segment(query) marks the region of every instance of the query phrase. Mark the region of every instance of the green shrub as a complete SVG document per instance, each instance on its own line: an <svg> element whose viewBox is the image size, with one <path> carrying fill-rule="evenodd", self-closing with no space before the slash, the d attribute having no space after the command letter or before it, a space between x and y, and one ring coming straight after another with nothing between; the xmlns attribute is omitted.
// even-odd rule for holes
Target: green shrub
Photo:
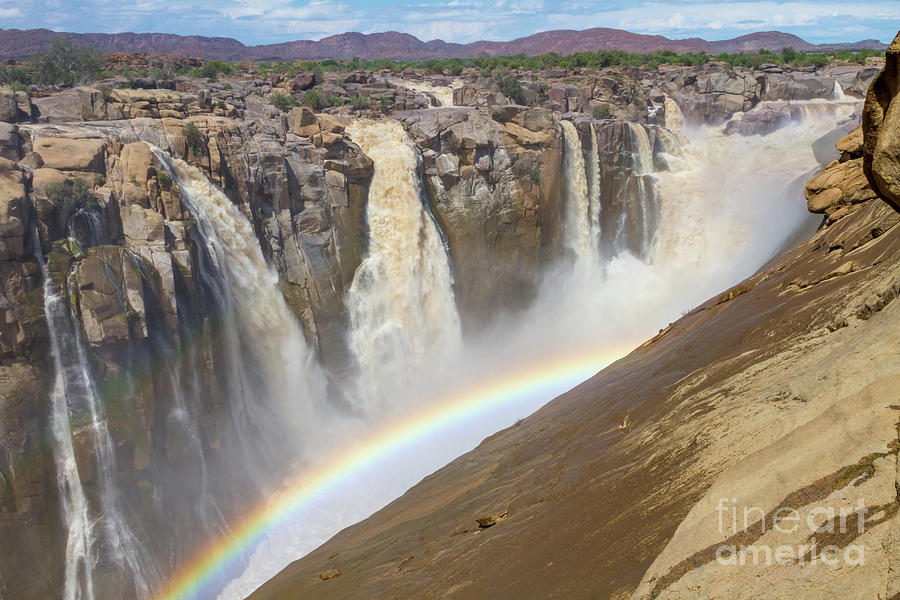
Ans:
<svg viewBox="0 0 900 600"><path fill-rule="evenodd" d="M44 191L53 205L58 209L68 212L73 212L79 209L98 206L98 203L92 192L90 185L83 178L76 178L73 180L67 180L62 182L52 183L45 187Z"/></svg>
<svg viewBox="0 0 900 600"><path fill-rule="evenodd" d="M26 67L0 64L0 84L12 85L17 84L27 86L31 81L31 75Z"/></svg>
<svg viewBox="0 0 900 600"><path fill-rule="evenodd" d="M350 97L350 103L353 108L358 109L364 109L369 108L370 104L370 100L368 96L360 95Z"/></svg>
<svg viewBox="0 0 900 600"><path fill-rule="evenodd" d="M220 100L216 102L216 108L223 110L223 111L227 109L227 105L226 104L223 100Z"/></svg>
<svg viewBox="0 0 900 600"><path fill-rule="evenodd" d="M193 122L188 122L182 129L182 134L185 139L189 149L196 155L200 154L203 149L203 135Z"/></svg>
<svg viewBox="0 0 900 600"><path fill-rule="evenodd" d="M601 104L594 105L592 109L592 114L594 119L607 119L612 118L613 114L609 104L605 103L599 103Z"/></svg>
<svg viewBox="0 0 900 600"><path fill-rule="evenodd" d="M31 89L27 86L19 81L12 81L9 85L10 89L14 92L27 92Z"/></svg>
<svg viewBox="0 0 900 600"><path fill-rule="evenodd" d="M298 106L298 102L296 98L290 95L277 92L270 94L270 100L280 111L285 112L294 107Z"/></svg>
<svg viewBox="0 0 900 600"><path fill-rule="evenodd" d="M324 100L320 91L314 88L305 92L302 99L303 105L315 111L324 107Z"/></svg>
<svg viewBox="0 0 900 600"><path fill-rule="evenodd" d="M530 182L535 186L540 186L541 182L541 176L540 172L536 167L530 171L529 176Z"/></svg>
<svg viewBox="0 0 900 600"><path fill-rule="evenodd" d="M525 100L522 86L518 79L511 77L505 77L499 80L499 88L501 93L512 102L516 104L524 104Z"/></svg>
<svg viewBox="0 0 900 600"><path fill-rule="evenodd" d="M216 79L221 74L232 74L235 70L234 66L219 60L215 59L206 62L200 70L200 76L209 79Z"/></svg>
<svg viewBox="0 0 900 600"><path fill-rule="evenodd" d="M76 45L64 38L55 38L48 53L39 53L33 58L32 63L39 83L48 84L60 84L69 86L88 82L96 78L103 63L103 57L99 52L91 48Z"/></svg>

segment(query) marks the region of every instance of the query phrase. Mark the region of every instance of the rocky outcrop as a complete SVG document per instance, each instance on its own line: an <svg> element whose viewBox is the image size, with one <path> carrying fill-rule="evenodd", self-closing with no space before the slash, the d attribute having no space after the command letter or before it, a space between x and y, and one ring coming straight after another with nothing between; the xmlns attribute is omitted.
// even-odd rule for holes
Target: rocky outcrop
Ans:
<svg viewBox="0 0 900 600"><path fill-rule="evenodd" d="M862 128L858 127L836 142L836 148L842 157L838 160L831 162L826 168L807 182L805 190L808 210L813 214L826 214L826 224L830 224L846 216L860 205L877 197L863 173L862 142Z"/></svg>
<svg viewBox="0 0 900 600"><path fill-rule="evenodd" d="M867 93L863 113L863 128L864 138L863 149L865 174L871 185L878 195L896 209L900 211L900 98L900 38L899 33L886 52L885 67L873 82Z"/></svg>
<svg viewBox="0 0 900 600"><path fill-rule="evenodd" d="M424 179L432 212L446 235L454 273L457 301L466 327L482 326L488 317L500 311L520 309L528 305L536 290L538 267L549 255L558 236L558 189L561 157L560 134L555 116L550 111L513 106L495 107L489 115L476 109L450 108L415 113L402 119L403 124L422 151Z"/></svg>

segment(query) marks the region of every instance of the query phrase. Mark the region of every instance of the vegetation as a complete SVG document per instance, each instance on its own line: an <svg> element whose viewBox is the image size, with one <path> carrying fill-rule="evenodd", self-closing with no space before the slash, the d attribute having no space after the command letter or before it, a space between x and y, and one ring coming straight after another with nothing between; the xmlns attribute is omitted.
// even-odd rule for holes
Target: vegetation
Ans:
<svg viewBox="0 0 900 600"><path fill-rule="evenodd" d="M343 100L339 97L326 94L315 88L305 91L302 101L303 105L315 111L334 106L339 106L343 104Z"/></svg>
<svg viewBox="0 0 900 600"><path fill-rule="evenodd" d="M541 174L538 168L533 168L529 174L529 178L532 185L537 186L541 186Z"/></svg>
<svg viewBox="0 0 900 600"><path fill-rule="evenodd" d="M788 47L779 52L761 50L756 53L719 54L712 56L704 52L680 54L668 50L645 54L608 50L560 55L553 53L536 56L523 55L419 60L369 59L306 61L265 62L256 66L256 74L264 77L272 73L281 73L291 77L301 71L310 71L315 74L317 83L321 83L323 72L342 72L364 70L388 70L397 73L409 68L422 69L430 73L457 76L466 68L476 68L482 75L502 79L512 70L538 71L550 68L582 68L633 67L643 66L651 68L664 64L690 66L698 66L714 61L723 62L731 66L757 66L764 63L787 64L797 66L818 66L828 64L832 61L864 63L869 56L884 56L882 51L866 50L856 52L842 51L835 53L799 53Z"/></svg>
<svg viewBox="0 0 900 600"><path fill-rule="evenodd" d="M353 108L358 109L364 109L369 108L371 103L369 97L364 95L358 95L350 97L350 103Z"/></svg>
<svg viewBox="0 0 900 600"><path fill-rule="evenodd" d="M90 82L96 78L103 63L102 55L94 49L82 46L77 46L64 38L55 38L49 52L37 54L32 61L32 67L37 84L59 84L69 86Z"/></svg>
<svg viewBox="0 0 900 600"><path fill-rule="evenodd" d="M298 101L294 96L276 92L270 95L270 100L280 111L285 112L299 105Z"/></svg>
<svg viewBox="0 0 900 600"><path fill-rule="evenodd" d="M512 102L516 104L524 104L525 102L524 92L521 84L517 78L507 76L499 79L499 88L501 93Z"/></svg>
<svg viewBox="0 0 900 600"><path fill-rule="evenodd" d="M209 79L216 79L220 74L224 74L228 75L233 74L237 70L236 66L229 63L226 63L220 60L214 59L206 62L200 70L200 76Z"/></svg>
<svg viewBox="0 0 900 600"><path fill-rule="evenodd" d="M203 149L203 135L193 122L188 122L182 129L182 134L186 141L189 149L196 155L201 153Z"/></svg>
<svg viewBox="0 0 900 600"><path fill-rule="evenodd" d="M20 86L26 86L32 82L31 74L27 68L23 66L19 66L7 65L0 63L0 84L12 86L16 84Z"/></svg>
<svg viewBox="0 0 900 600"><path fill-rule="evenodd" d="M592 115L594 119L605 119L612 118L613 114L609 104L605 103L599 103L601 104L594 105L592 109Z"/></svg>
<svg viewBox="0 0 900 600"><path fill-rule="evenodd" d="M76 178L73 180L68 180L47 185L44 190L52 204L59 209L69 212L73 212L80 209L98 206L98 203L92 192L91 188L87 181L81 178Z"/></svg>

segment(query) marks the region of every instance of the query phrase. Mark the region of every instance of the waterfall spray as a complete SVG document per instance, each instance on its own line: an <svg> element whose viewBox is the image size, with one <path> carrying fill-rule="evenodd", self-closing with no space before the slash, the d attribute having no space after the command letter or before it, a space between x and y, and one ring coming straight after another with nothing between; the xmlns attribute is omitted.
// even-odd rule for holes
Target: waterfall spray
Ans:
<svg viewBox="0 0 900 600"><path fill-rule="evenodd" d="M204 250L196 268L218 311L224 364L219 366L234 433L240 441L250 471L262 487L260 475L285 461L284 448L291 448L299 454L312 447L326 394L326 379L306 341L298 320L287 305L278 285L278 274L265 260L251 224L238 208L197 169L151 146L153 152L181 190L183 201L198 225L195 232Z"/></svg>

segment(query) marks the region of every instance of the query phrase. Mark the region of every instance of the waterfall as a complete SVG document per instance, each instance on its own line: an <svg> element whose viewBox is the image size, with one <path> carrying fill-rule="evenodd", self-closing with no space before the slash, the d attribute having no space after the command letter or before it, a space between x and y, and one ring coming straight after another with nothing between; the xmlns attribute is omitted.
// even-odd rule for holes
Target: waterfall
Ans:
<svg viewBox="0 0 900 600"><path fill-rule="evenodd" d="M593 122L590 123L591 139L591 151L590 156L591 164L588 172L590 175L590 217L591 251L597 256L599 256L601 235L601 214L602 210L601 187L601 176L599 156L599 142L596 127Z"/></svg>
<svg viewBox="0 0 900 600"><path fill-rule="evenodd" d="M374 174L369 191L367 210L369 233L368 254L357 269L347 297L351 326L349 345L360 370L361 385L372 392L375 402L380 403L403 390L423 364L457 350L461 344L460 322L453 291L453 282L447 252L437 225L425 205L419 171L421 161L417 148L398 121L356 123L347 129L351 137L374 162Z"/></svg>
<svg viewBox="0 0 900 600"><path fill-rule="evenodd" d="M679 106L676 101L668 96L666 96L664 100L665 116L665 127L670 130L675 131L681 130L684 125L684 116Z"/></svg>
<svg viewBox="0 0 900 600"><path fill-rule="evenodd" d="M90 600L94 598L93 569L96 563L94 525L97 521L102 525L106 543L104 547L121 570L128 569L138 598L148 598L152 586L159 582L159 574L153 562L126 522L115 481L116 463L114 447L88 362L84 343L68 304L54 292L49 270L40 247L40 239L35 225L34 235L35 257L41 267L43 282L44 306L50 340L54 376L51 394L51 426L53 431L58 481L67 531L63 597L67 600ZM80 479L72 435L88 435L96 464L100 493L101 513L93 517ZM89 422L78 431L73 430L69 414L85 414Z"/></svg>
<svg viewBox="0 0 900 600"><path fill-rule="evenodd" d="M580 137L574 124L570 121L562 120L561 124L565 143L564 169L565 177L565 239L568 249L572 251L578 264L587 264L593 255L592 247L591 222L592 218L587 177Z"/></svg>
<svg viewBox="0 0 900 600"><path fill-rule="evenodd" d="M251 475L264 488L260 477L277 465L286 463L284 449L303 450L313 447L320 408L326 397L326 379L305 339L302 328L280 291L278 273L266 262L251 224L238 208L197 169L151 145L152 150L181 191L183 202L196 222L194 232L201 248L195 269L214 304L221 341L219 349L224 364L217 365L221 392L227 396L221 404L229 413L234 434L241 445Z"/></svg>
<svg viewBox="0 0 900 600"><path fill-rule="evenodd" d="M836 101L840 101L845 100L845 94L842 86L839 81L835 78L833 88L832 99Z"/></svg>

